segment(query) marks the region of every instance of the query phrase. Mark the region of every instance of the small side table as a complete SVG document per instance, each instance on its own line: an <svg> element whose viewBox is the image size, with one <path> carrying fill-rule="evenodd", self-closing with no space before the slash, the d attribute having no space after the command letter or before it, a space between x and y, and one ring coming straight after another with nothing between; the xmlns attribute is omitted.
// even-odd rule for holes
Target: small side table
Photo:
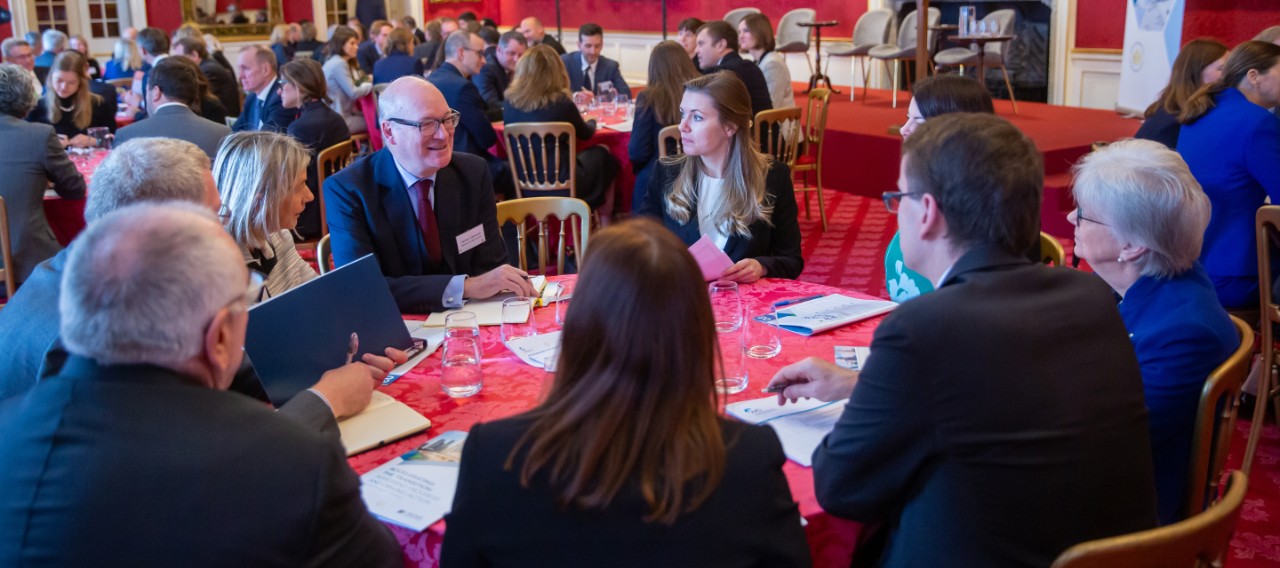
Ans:
<svg viewBox="0 0 1280 568"><path fill-rule="evenodd" d="M838 25L838 21L834 20L826 21L801 22L796 25L812 28L815 33L815 54L814 69L809 80L809 84L806 93L811 91L818 86L819 81L825 83L827 88L834 94L841 94L841 91L833 87L828 76L823 73L821 63L821 32L822 28Z"/></svg>
<svg viewBox="0 0 1280 568"><path fill-rule="evenodd" d="M978 80L985 85L985 44L993 42L1007 42L1016 38L1016 35L976 35L972 36L964 35L954 35L949 37L950 41L961 42L968 42L977 44L978 48Z"/></svg>

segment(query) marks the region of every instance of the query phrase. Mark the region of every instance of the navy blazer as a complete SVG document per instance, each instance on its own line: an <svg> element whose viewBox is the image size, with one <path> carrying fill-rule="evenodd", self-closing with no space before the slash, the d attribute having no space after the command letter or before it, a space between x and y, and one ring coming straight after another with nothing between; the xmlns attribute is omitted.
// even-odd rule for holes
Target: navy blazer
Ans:
<svg viewBox="0 0 1280 568"><path fill-rule="evenodd" d="M480 72L471 78L472 82L476 85L491 112L495 107L498 111L496 120L503 120L501 111L505 95L505 91L509 87L512 77L502 65L492 58L481 68Z"/></svg>
<svg viewBox="0 0 1280 568"><path fill-rule="evenodd" d="M631 95L631 90L622 75L618 63L604 56L600 56L596 64L595 78L596 84L607 81L611 82L619 94ZM583 89L585 82L585 74L583 68L583 59L580 50L560 56L568 72L570 80L570 92L577 92Z"/></svg>
<svg viewBox="0 0 1280 568"><path fill-rule="evenodd" d="M749 226L750 237L730 235L724 248L725 253L735 262L748 258L755 258L766 270L766 277L796 279L803 270L804 262L801 252L801 235L798 223L798 210L790 171L785 164L773 160L766 178L766 198L774 207L770 221L757 221ZM666 210L666 196L670 191L682 165L658 163L650 178L645 200L638 214L657 218L688 245L696 243L701 237L697 219L696 201L688 223L682 224L670 217Z"/></svg>
<svg viewBox="0 0 1280 568"><path fill-rule="evenodd" d="M1181 127L1177 117L1161 107L1156 110L1151 116L1146 117L1143 123L1135 134L1134 138L1150 140L1158 142L1176 150Z"/></svg>
<svg viewBox="0 0 1280 568"><path fill-rule="evenodd" d="M1081 542L1154 528L1156 517L1147 417L1138 364L1110 289L1096 276L1068 269L1045 267L991 245L977 245L959 258L937 290L899 305L875 330L870 353L841 417L815 452L813 466L816 498L826 512L865 523L883 521L891 526L882 566L1049 566L1064 549Z"/></svg>
<svg viewBox="0 0 1280 568"><path fill-rule="evenodd" d="M203 386L175 371L151 365L101 366L86 358L72 356L58 375L41 380L25 395L0 404L0 448L6 460L0 478L0 566L98 566L179 564L192 567L241 566L391 566L401 563L402 552L387 527L370 515L360 497L358 476L350 469L337 439L283 418L258 401Z"/></svg>
<svg viewBox="0 0 1280 568"><path fill-rule="evenodd" d="M754 62L743 60L737 52L731 52L722 58L718 66L705 69L707 74L722 70L732 71L744 82L751 98L753 116L758 113L773 108L767 82L762 72Z"/></svg>
<svg viewBox="0 0 1280 568"><path fill-rule="evenodd" d="M280 94L280 82L277 80L273 82L264 105L259 104L257 93L247 93L244 102L242 111L231 128L233 132L260 130L264 131L285 132L296 116L296 110L284 108ZM259 116L263 117L261 127L257 127Z"/></svg>
<svg viewBox="0 0 1280 568"><path fill-rule="evenodd" d="M289 135L308 147L311 153L311 160L307 170L307 185L316 199L307 204L298 221L297 230L305 239L319 238L322 233L322 221L320 217L320 205L322 196L318 183L317 161L318 153L330 147L343 142L349 142L351 134L345 120L321 101L309 101L299 109L297 117L288 128Z"/></svg>
<svg viewBox="0 0 1280 568"><path fill-rule="evenodd" d="M239 86L232 72L213 59L205 59L199 64L199 68L209 82L209 91L223 104L229 116L238 116L241 112L241 106Z"/></svg>
<svg viewBox="0 0 1280 568"><path fill-rule="evenodd" d="M464 447L452 510L445 519L449 527L441 552L442 567L513 567L609 566L614 568L664 566L811 567L808 547L795 503L782 469L786 460L777 437L769 428L721 419L720 426L726 445L724 476L707 499L695 511L681 515L672 526L641 521L649 507L634 483L626 485L603 511L560 509L544 469L526 489L519 481L523 457L518 458L513 468L503 467L513 447L530 426L528 418L516 417L473 426Z"/></svg>
<svg viewBox="0 0 1280 568"><path fill-rule="evenodd" d="M637 212L643 205L654 165L658 159L659 151L657 144L657 137L662 128L670 125L664 125L659 122L655 110L647 102L646 93L642 91L637 95L635 113L632 132L628 145L629 156L635 177L632 210ZM673 143L668 150L674 153L678 150Z"/></svg>
<svg viewBox="0 0 1280 568"><path fill-rule="evenodd" d="M1127 291L1118 307L1127 328L1141 369L1145 402L1148 409L1160 524L1168 524L1181 520L1184 514L1192 441L1200 396L1207 376L1233 353L1239 344L1239 336L1225 309L1219 303L1212 283L1198 262L1190 270L1169 278L1140 277Z"/></svg>
<svg viewBox="0 0 1280 568"><path fill-rule="evenodd" d="M550 46L559 55L565 55L566 51L562 44L553 36L547 32L538 44ZM532 43L529 47L533 47Z"/></svg>
<svg viewBox="0 0 1280 568"><path fill-rule="evenodd" d="M436 173L434 210L438 221L443 264L433 263L429 258L405 183L388 148L361 159L326 180L323 189L335 265L341 266L370 253L375 255L402 312L423 313L443 310L443 293L454 275L480 275L508 262L506 249L498 228L493 186L488 168L481 158L455 151L450 164ZM456 239L459 235L482 224L486 242L460 254Z"/></svg>
<svg viewBox="0 0 1280 568"><path fill-rule="evenodd" d="M400 52L394 52L374 64L373 79L374 84L389 83L401 77L412 75L423 76L423 66L422 62L408 54Z"/></svg>
<svg viewBox="0 0 1280 568"><path fill-rule="evenodd" d="M377 62L383 58L383 55L379 53L373 40L369 39L361 43L358 48L357 55L357 61L359 66L367 75L372 75Z"/></svg>
<svg viewBox="0 0 1280 568"><path fill-rule="evenodd" d="M497 143L498 137L487 115L487 106L479 91L452 63L444 62L426 78L441 91L450 107L461 114L460 122L454 133L454 151L469 153L482 157L491 156L489 149Z"/></svg>

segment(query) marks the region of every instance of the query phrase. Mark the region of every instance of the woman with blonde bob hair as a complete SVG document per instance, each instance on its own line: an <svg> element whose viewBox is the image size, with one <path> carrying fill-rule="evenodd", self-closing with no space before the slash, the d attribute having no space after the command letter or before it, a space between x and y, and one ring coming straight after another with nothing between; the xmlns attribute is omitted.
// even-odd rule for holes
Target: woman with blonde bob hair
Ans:
<svg viewBox="0 0 1280 568"><path fill-rule="evenodd" d="M305 181L311 153L301 144L287 135L264 131L232 133L220 145L212 172L224 207L222 215L225 228L239 246L248 267L264 275L264 289L267 297L280 294L315 277L316 273L297 253L292 233L306 205L314 199Z"/></svg>
<svg viewBox="0 0 1280 568"><path fill-rule="evenodd" d="M544 402L516 417L473 426L463 450L458 484L441 555L443 566L605 566L611 563L640 566L809 566L810 560L797 509L782 471L785 458L775 434L768 429L722 418L715 380L718 352L710 301L696 263L682 242L652 220L639 219L612 226L592 238L564 327L558 366Z"/></svg>
<svg viewBox="0 0 1280 568"><path fill-rule="evenodd" d="M505 125L535 122L567 122L573 125L578 140L588 140L595 134L596 121L584 121L569 93L569 78L564 64L557 53L547 45L531 47L517 62L513 80L504 95L503 116ZM619 170L619 163L604 146L593 146L578 152L575 180L575 196L587 202L593 210L604 204L606 194ZM568 144L576 142L569 140L560 140L560 151L555 152L561 160L558 171L563 182L568 179ZM536 138L531 145L535 163L541 166L542 142Z"/></svg>
<svg viewBox="0 0 1280 568"><path fill-rule="evenodd" d="M1118 305L1140 365L1149 420L1159 519L1162 525L1181 520L1187 509L1186 498L1192 440L1199 401L1205 378L1235 350L1239 343L1237 332L1217 297L1214 286L1199 261L1203 236L1210 217L1210 201L1180 155L1161 144L1150 140L1126 140L1109 145L1085 157L1075 168L1074 195L1079 207L1067 216L1075 228L1075 252L1122 298Z"/></svg>
<svg viewBox="0 0 1280 568"><path fill-rule="evenodd" d="M658 218L689 245L707 236L735 262L719 278L746 283L753 282L765 276L794 279L803 271L798 213L790 172L787 166L760 152L751 138L751 98L744 83L733 73L717 72L687 82L681 104L680 134L684 153L663 158L650 179L640 214Z"/></svg>
<svg viewBox="0 0 1280 568"><path fill-rule="evenodd" d="M32 121L52 124L59 135L66 138L63 145L86 148L96 146L96 140L86 135L88 128L104 127L114 132L116 127L115 116L115 100L109 101L92 92L85 57L78 52L66 49L56 57L47 75L45 92L31 116Z"/></svg>

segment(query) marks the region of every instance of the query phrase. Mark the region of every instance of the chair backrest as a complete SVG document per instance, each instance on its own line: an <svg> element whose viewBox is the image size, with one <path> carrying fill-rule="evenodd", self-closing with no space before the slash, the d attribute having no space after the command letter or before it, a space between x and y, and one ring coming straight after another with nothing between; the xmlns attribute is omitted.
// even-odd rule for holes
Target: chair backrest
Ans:
<svg viewBox="0 0 1280 568"><path fill-rule="evenodd" d="M1192 516L1201 512L1218 496L1219 485L1234 431L1234 425L1240 391L1251 366L1254 336L1251 326L1234 316L1230 316L1240 335L1240 344L1233 354L1210 374L1203 387L1197 411L1196 422L1191 449L1191 466L1188 473L1187 516Z"/></svg>
<svg viewBox="0 0 1280 568"><path fill-rule="evenodd" d="M926 25L928 29L926 39L926 43L927 49L930 53L934 52L936 47L935 36L937 32L933 29L939 25L941 18L941 10L935 7L930 7L927 13L927 21Z"/></svg>
<svg viewBox="0 0 1280 568"><path fill-rule="evenodd" d="M317 155L316 164L317 193L316 198L319 202L321 234L328 235L327 216L323 193L323 188L325 180L350 164L353 154L353 144L349 141L344 141L324 149Z"/></svg>
<svg viewBox="0 0 1280 568"><path fill-rule="evenodd" d="M1063 552L1055 561L1051 568L1152 568L1174 566L1219 566L1229 548L1229 544L1240 511L1247 487L1247 477L1242 471L1234 471L1231 475L1227 492L1223 499L1202 513L1177 523L1150 530L1077 544Z"/></svg>
<svg viewBox="0 0 1280 568"><path fill-rule="evenodd" d="M743 8L739 8L728 11L722 19L727 23L736 31L741 20L751 13L761 13L760 9L752 7L745 7Z"/></svg>
<svg viewBox="0 0 1280 568"><path fill-rule="evenodd" d="M879 45L888 43L892 31L894 20L894 12L888 9L882 8L869 11L860 16L855 25L852 42L855 46L872 45Z"/></svg>
<svg viewBox="0 0 1280 568"><path fill-rule="evenodd" d="M904 16L900 24L896 41L896 45L901 49L915 47L917 43L917 11L911 11Z"/></svg>
<svg viewBox="0 0 1280 568"><path fill-rule="evenodd" d="M569 190L569 197L576 197L574 180L576 172L576 133L572 124L566 122L511 123L504 126L503 139L515 185L517 198L524 198L524 191L558 191Z"/></svg>
<svg viewBox="0 0 1280 568"><path fill-rule="evenodd" d="M1057 239L1047 233L1039 232L1040 254L1040 260L1042 264L1046 264L1058 267L1064 266L1065 253L1063 247Z"/></svg>
<svg viewBox="0 0 1280 568"><path fill-rule="evenodd" d="M991 12L983 18L983 22L993 22L997 25L998 35L1010 35L1014 32L1016 21L1016 12L1011 9L1003 9ZM986 45L985 50L989 58L997 58L1002 61L1006 61L1011 50L1005 49L1010 42L991 42Z"/></svg>
<svg viewBox="0 0 1280 568"><path fill-rule="evenodd" d="M516 225L518 263L520 268L527 271L527 233L525 229L529 217L533 217L537 225L537 246L539 267L543 274L547 273L548 252L549 247L548 230L549 222L553 217L559 221L556 263L557 274L565 274L566 252L566 227L570 228L568 232L577 258L581 259L585 253L589 238L591 213L587 202L575 198L565 197L532 197L501 201L497 205L497 221L500 228L510 221Z"/></svg>
<svg viewBox="0 0 1280 568"><path fill-rule="evenodd" d="M816 10L809 8L798 8L785 13L776 25L775 36L775 43L779 51L806 51L811 41L812 27L799 26L800 23L814 22L816 18Z"/></svg>
<svg viewBox="0 0 1280 568"><path fill-rule="evenodd" d="M806 113L807 121L804 126L804 137L808 150L818 163L821 162L825 136L825 132L831 92L825 88L814 88L808 95L807 109Z"/></svg>
<svg viewBox="0 0 1280 568"><path fill-rule="evenodd" d="M3 262L3 268L0 268L0 275L3 279L6 293L6 301L11 300L17 288L13 269L12 250L12 244L10 238L9 225L7 209L4 199L0 196L0 258Z"/></svg>
<svg viewBox="0 0 1280 568"><path fill-rule="evenodd" d="M683 151L679 129L679 125L673 125L662 128L658 134L658 152L659 158L664 158L670 155L682 153ZM676 152L671 152L669 148L675 148Z"/></svg>
<svg viewBox="0 0 1280 568"><path fill-rule="evenodd" d="M325 274L333 269L332 262L331 237L329 234L325 234L318 243L316 249L316 258L319 274Z"/></svg>
<svg viewBox="0 0 1280 568"><path fill-rule="evenodd" d="M797 107L782 109L774 109L760 112L755 117L752 136L758 143L761 151L772 156L777 160L785 164L790 168L794 168L801 131L802 108Z"/></svg>

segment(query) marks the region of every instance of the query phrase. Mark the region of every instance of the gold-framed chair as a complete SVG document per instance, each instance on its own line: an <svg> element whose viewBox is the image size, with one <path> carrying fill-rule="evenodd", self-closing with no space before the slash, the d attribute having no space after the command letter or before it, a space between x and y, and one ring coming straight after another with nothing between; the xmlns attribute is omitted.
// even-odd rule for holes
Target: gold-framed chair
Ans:
<svg viewBox="0 0 1280 568"><path fill-rule="evenodd" d="M1280 238L1280 205L1267 205L1258 209L1255 220L1260 292L1259 330L1261 351L1261 370L1258 374L1257 395L1248 441L1241 468L1248 475L1260 438L1267 412L1266 408L1271 402L1276 420L1280 421L1280 384L1276 377L1277 353L1275 346L1274 327L1280 323L1280 309L1272 293L1270 253L1275 244L1274 239Z"/></svg>
<svg viewBox="0 0 1280 568"><path fill-rule="evenodd" d="M757 113L752 128L752 137L759 145L760 151L770 155L790 168L794 167L797 156L797 152L802 130L801 126L802 110L798 107L783 109L773 109Z"/></svg>
<svg viewBox="0 0 1280 568"><path fill-rule="evenodd" d="M327 215L323 194L323 186L326 179L344 168L351 162L353 154L353 145L349 140L333 145L319 152L315 160L317 192L316 199L318 203L321 232L321 238L298 241L294 244L298 250L317 250L319 241L328 234Z"/></svg>
<svg viewBox="0 0 1280 568"><path fill-rule="evenodd" d="M567 122L535 122L504 125L503 141L515 184L516 198L525 198L525 192L569 191L569 197L576 197L575 179L576 171L576 133L573 125ZM567 165L567 177L563 168Z"/></svg>
<svg viewBox="0 0 1280 568"><path fill-rule="evenodd" d="M556 262L557 274L565 274L567 236L571 238L575 253L579 259L585 254L589 239L591 212L586 202L579 199L568 197L532 197L507 200L497 203L497 221L500 228L510 221L517 226L517 252L519 268L527 271L527 237L531 231L525 230L529 216L536 220L538 268L543 274L547 274L548 252L549 248L548 227L551 217L559 220ZM571 217L578 217L577 223L572 221Z"/></svg>
<svg viewBox="0 0 1280 568"><path fill-rule="evenodd" d="M1219 495L1219 486L1234 432L1240 390L1249 371L1253 352L1254 335L1251 325L1232 315L1231 319L1240 336L1240 344L1234 352L1210 374L1203 386L1197 409L1196 420L1192 441L1186 507L1187 519L1202 512Z"/></svg>
<svg viewBox="0 0 1280 568"><path fill-rule="evenodd" d="M319 241L316 248L316 258L319 274L323 275L333 270L332 261L332 256L331 235L325 234Z"/></svg>
<svg viewBox="0 0 1280 568"><path fill-rule="evenodd" d="M1040 258L1041 263L1057 267L1064 266L1065 251L1060 242L1054 237L1044 232L1039 232Z"/></svg>
<svg viewBox="0 0 1280 568"><path fill-rule="evenodd" d="M13 264L12 255L12 245L10 237L7 207L4 199L0 196L0 258L3 262L3 267L0 267L0 276L3 280L6 294L5 299L6 303L11 300L17 289L14 272L11 268Z"/></svg>
<svg viewBox="0 0 1280 568"><path fill-rule="evenodd" d="M824 88L816 88L809 92L806 113L807 120L803 126L803 139L805 143L805 152L798 156L791 167L792 175L800 174L802 185L794 191L805 194L804 205L807 220L811 218L809 195L816 192L819 207L822 230L826 231L828 227L827 219L825 215L825 202L823 193L822 162L825 134L831 91ZM808 185L808 174L815 171L816 184L813 188Z"/></svg>
<svg viewBox="0 0 1280 568"><path fill-rule="evenodd" d="M674 154L667 148L675 147L677 154L683 152L682 144L679 129L679 125L670 125L659 130L657 143L658 145L658 154L659 158L664 158Z"/></svg>
<svg viewBox="0 0 1280 568"><path fill-rule="evenodd" d="M1051 568L1162 568L1170 566L1222 566L1242 505L1248 483L1247 475L1240 471L1233 471L1231 475L1226 495L1207 510L1183 521L1155 529L1086 542L1071 547L1058 556Z"/></svg>

